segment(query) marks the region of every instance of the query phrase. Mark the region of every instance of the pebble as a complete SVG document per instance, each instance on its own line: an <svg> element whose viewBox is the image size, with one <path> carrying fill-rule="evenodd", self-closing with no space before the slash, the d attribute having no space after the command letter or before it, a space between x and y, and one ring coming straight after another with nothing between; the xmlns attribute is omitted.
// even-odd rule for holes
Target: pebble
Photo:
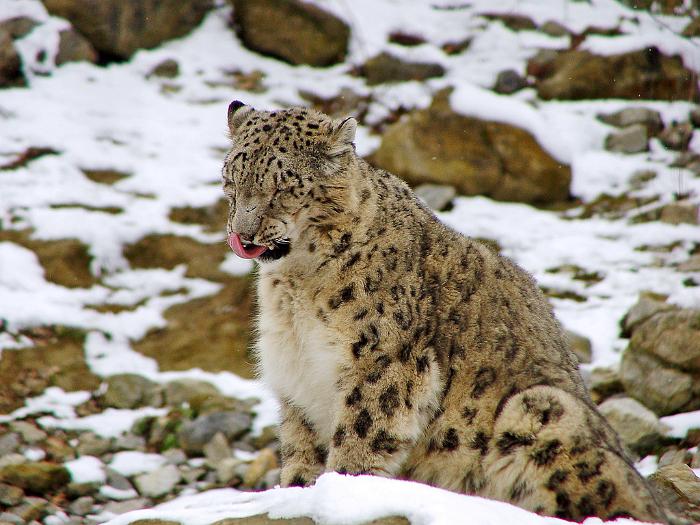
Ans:
<svg viewBox="0 0 700 525"><path fill-rule="evenodd" d="M102 510L116 514L122 514L128 512L145 508L151 506L152 502L146 498L136 498L131 500L119 501L114 501L108 502Z"/></svg>
<svg viewBox="0 0 700 525"><path fill-rule="evenodd" d="M14 432L8 432L0 437L0 458L12 453L16 452L19 447L20 443L20 438L18 433Z"/></svg>
<svg viewBox="0 0 700 525"><path fill-rule="evenodd" d="M159 498L168 494L173 490L181 479L181 475L179 469L173 465L165 465L165 466L144 474L135 477L134 483L140 495L152 498Z"/></svg>
<svg viewBox="0 0 700 525"><path fill-rule="evenodd" d="M145 438L131 433L127 433L114 439L112 447L114 451L132 450L133 451L145 451L146 447L146 442Z"/></svg>
<svg viewBox="0 0 700 525"><path fill-rule="evenodd" d="M187 461L187 456L183 450L178 448L173 448L165 451L161 454L166 460L168 464L177 465L181 465Z"/></svg>
<svg viewBox="0 0 700 525"><path fill-rule="evenodd" d="M238 467L245 464L241 460L231 457L229 457L219 462L215 467L217 480L223 484L229 484L239 473L243 474L245 470Z"/></svg>
<svg viewBox="0 0 700 525"><path fill-rule="evenodd" d="M511 69L506 70L498 73L494 86L494 91L500 94L511 94L527 87L528 83L526 79L516 71Z"/></svg>
<svg viewBox="0 0 700 525"><path fill-rule="evenodd" d="M615 152L630 154L643 152L648 150L648 132L646 127L640 124L636 124L622 129L607 136L605 143L605 148L610 151Z"/></svg>
<svg viewBox="0 0 700 525"><path fill-rule="evenodd" d="M89 431L88 433L81 434L78 439L79 443L76 448L79 455L82 456L86 455L95 456L100 456L112 450L112 444L110 440L99 437Z"/></svg>
<svg viewBox="0 0 700 525"><path fill-rule="evenodd" d="M68 507L69 512L82 516L89 514L92 510L95 502L93 497L88 496L84 496L77 499L71 503Z"/></svg>
<svg viewBox="0 0 700 525"><path fill-rule="evenodd" d="M214 436L203 448L204 455L207 459L210 466L214 467L221 461L227 458L231 457L232 453L227 440L223 433L217 432Z"/></svg>
<svg viewBox="0 0 700 525"><path fill-rule="evenodd" d="M23 500L24 496L24 492L21 488L10 485L4 483L0 483L0 504L8 507L12 506L17 505Z"/></svg>
<svg viewBox="0 0 700 525"><path fill-rule="evenodd" d="M243 477L243 485L246 487L255 488L269 470L273 469L278 467L277 457L273 451L269 448L263 448L257 456L249 465Z"/></svg>
<svg viewBox="0 0 700 525"><path fill-rule="evenodd" d="M185 451L189 454L201 454L205 445L210 442L216 433L220 432L224 434L228 440L233 440L239 438L250 429L252 422L252 418L250 414L245 412L231 411L225 412L218 412L197 417L194 421L187 422L183 424L178 434L180 444Z"/></svg>
<svg viewBox="0 0 700 525"><path fill-rule="evenodd" d="M29 422L23 421L14 421L10 424L10 428L21 435L23 441L28 444L36 444L46 439L47 433Z"/></svg>
<svg viewBox="0 0 700 525"><path fill-rule="evenodd" d="M611 398L603 402L598 408L601 413L620 436L623 442L634 451L643 456L647 452L652 450L659 442L665 431L656 414L634 399L627 397Z"/></svg>
<svg viewBox="0 0 700 525"><path fill-rule="evenodd" d="M662 454L662 455L659 459L657 468L680 463L681 464L685 464L691 459L690 454L686 449L681 449L671 448Z"/></svg>
<svg viewBox="0 0 700 525"><path fill-rule="evenodd" d="M421 184L415 188L415 194L426 203L427 206L436 211L443 211L449 206L457 194L456 189L453 187L448 185L428 184Z"/></svg>

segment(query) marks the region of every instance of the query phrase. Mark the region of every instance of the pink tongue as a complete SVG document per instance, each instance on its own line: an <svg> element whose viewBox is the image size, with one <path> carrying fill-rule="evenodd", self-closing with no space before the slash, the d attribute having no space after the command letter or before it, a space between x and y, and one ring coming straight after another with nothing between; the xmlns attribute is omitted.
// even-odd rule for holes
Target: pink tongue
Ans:
<svg viewBox="0 0 700 525"><path fill-rule="evenodd" d="M246 259L253 259L259 256L267 250L266 246L249 245L247 248L243 246L239 234L235 233L229 235L228 239L228 243L231 249L240 257Z"/></svg>

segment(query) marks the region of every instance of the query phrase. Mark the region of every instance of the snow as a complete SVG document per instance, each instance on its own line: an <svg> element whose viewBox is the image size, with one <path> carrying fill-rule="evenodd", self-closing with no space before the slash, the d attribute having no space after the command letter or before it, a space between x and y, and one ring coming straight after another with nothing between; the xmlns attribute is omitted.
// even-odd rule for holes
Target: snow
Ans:
<svg viewBox="0 0 700 525"><path fill-rule="evenodd" d="M65 468L70 472L71 478L74 483L92 483L101 484L106 481L106 475L104 469L104 464L97 457L86 455L64 463Z"/></svg>
<svg viewBox="0 0 700 525"><path fill-rule="evenodd" d="M100 413L82 417L70 417L58 418L51 416L40 417L37 421L40 425L46 428L60 428L68 430L80 430L91 431L100 436L107 438L116 437L129 430L137 420L145 417L165 415L169 410L149 407L135 409L120 409L108 408Z"/></svg>
<svg viewBox="0 0 700 525"><path fill-rule="evenodd" d="M661 422L670 428L668 435L680 438L685 438L689 429L700 429L700 410L696 411L678 414L662 417Z"/></svg>
<svg viewBox="0 0 700 525"><path fill-rule="evenodd" d="M166 458L158 454L138 452L139 451L123 451L115 454L109 465L111 469L125 476L130 476L142 473L150 472L164 466L167 462Z"/></svg>
<svg viewBox="0 0 700 525"><path fill-rule="evenodd" d="M571 523L555 518L543 517L511 505L473 496L461 495L418 483L368 476L345 476L334 473L327 473L320 477L314 487L275 489L262 492L242 492L232 489L217 489L194 495L180 497L151 509L130 512L109 520L105 525L125 525L134 521L150 519L171 520L188 525L207 525L228 518L235 518L266 513L273 519L307 516L319 523L330 525L357 525L386 516L405 516L412 524L429 525L452 525L463 522L467 516L472 525L499 525L505 523L517 523L521 525L553 525ZM583 523L590 525L605 523L596 518L589 518ZM628 519L619 519L614 522L619 525L638 523Z"/></svg>

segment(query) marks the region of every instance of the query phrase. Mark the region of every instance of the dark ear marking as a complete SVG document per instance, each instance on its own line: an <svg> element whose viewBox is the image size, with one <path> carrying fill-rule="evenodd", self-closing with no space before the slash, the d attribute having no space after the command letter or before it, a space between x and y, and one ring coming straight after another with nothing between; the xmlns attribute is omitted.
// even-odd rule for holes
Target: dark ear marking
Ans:
<svg viewBox="0 0 700 525"><path fill-rule="evenodd" d="M227 118L228 126L231 133L234 134L236 131L254 109L250 106L245 105L244 103L238 100L235 100L229 104Z"/></svg>

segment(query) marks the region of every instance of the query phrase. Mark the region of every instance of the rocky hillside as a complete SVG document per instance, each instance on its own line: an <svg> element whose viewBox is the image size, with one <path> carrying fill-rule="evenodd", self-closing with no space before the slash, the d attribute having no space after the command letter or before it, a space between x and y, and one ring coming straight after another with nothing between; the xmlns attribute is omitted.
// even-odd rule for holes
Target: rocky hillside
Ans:
<svg viewBox="0 0 700 525"><path fill-rule="evenodd" d="M360 123L356 150L370 162L404 177L447 224L509 256L534 274L568 332L593 398L672 510L677 523L700 521L700 253L700 112L699 108L700 26L696 4L674 0L526 0L505 4L486 0L396 3L390 0L162 0L5 0L0 9L0 523L62 524L187 522L187 508L201 517L197 523L266 523L273 514L292 523L445 523L456 518L409 505L415 487L396 482L375 489L372 481L331 476L303 494L281 490L250 496L231 491L268 489L279 482L275 400L254 378L250 350L254 268L228 251L224 236L226 208L220 187L220 167L227 144L225 116L228 103L237 98L262 109L303 104L336 116L354 115ZM493 514L524 523L552 522L495 503L479 514L480 500L457 495L445 501L487 523ZM350 491L368 499L373 489L396 495L358 509L317 503ZM422 486L418 497L437 503L452 496ZM219 488L228 490L199 497L191 494Z"/></svg>

